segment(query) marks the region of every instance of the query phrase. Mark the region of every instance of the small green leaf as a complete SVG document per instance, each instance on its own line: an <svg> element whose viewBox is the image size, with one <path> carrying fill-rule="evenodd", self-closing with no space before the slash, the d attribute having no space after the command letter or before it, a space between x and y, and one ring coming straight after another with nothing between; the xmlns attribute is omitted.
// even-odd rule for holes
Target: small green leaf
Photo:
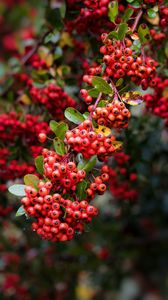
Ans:
<svg viewBox="0 0 168 300"><path fill-rule="evenodd" d="M78 183L76 187L76 194L80 201L81 200L86 199L87 195L86 191L87 185L87 181L84 180L84 181Z"/></svg>
<svg viewBox="0 0 168 300"><path fill-rule="evenodd" d="M112 39L113 38L118 39L118 32L116 31L112 31L108 34L107 39Z"/></svg>
<svg viewBox="0 0 168 300"><path fill-rule="evenodd" d="M88 119L89 116L89 112L85 112L83 115L84 118L87 119Z"/></svg>
<svg viewBox="0 0 168 300"><path fill-rule="evenodd" d="M37 170L39 174L43 175L44 171L44 159L42 155L41 155L35 158L35 165Z"/></svg>
<svg viewBox="0 0 168 300"><path fill-rule="evenodd" d="M79 124L85 120L85 119L81 113L74 108L70 107L66 109L64 115L65 113L65 117L70 121L76 124Z"/></svg>
<svg viewBox="0 0 168 300"><path fill-rule="evenodd" d="M104 93L105 94L112 94L112 89L110 85L104 80L100 77L96 76L93 76L92 81L93 86L100 92Z"/></svg>
<svg viewBox="0 0 168 300"><path fill-rule="evenodd" d="M128 30L128 25L126 23L122 23L119 25L118 34L118 38L119 40L123 40L124 39L126 34Z"/></svg>
<svg viewBox="0 0 168 300"><path fill-rule="evenodd" d="M147 10L147 15L148 13L149 18L155 18L157 14L156 13L152 8L151 8Z"/></svg>
<svg viewBox="0 0 168 300"><path fill-rule="evenodd" d="M57 138L56 137L53 141L54 148L57 154L61 155L62 156L66 154L65 146L63 141L61 139Z"/></svg>
<svg viewBox="0 0 168 300"><path fill-rule="evenodd" d="M150 40L150 32L148 26L145 24L141 24L138 29L138 33L141 43L144 44Z"/></svg>
<svg viewBox="0 0 168 300"><path fill-rule="evenodd" d="M51 120L49 124L50 129L56 134L58 125L59 123L54 120Z"/></svg>
<svg viewBox="0 0 168 300"><path fill-rule="evenodd" d="M54 54L54 58L55 60L60 58L63 54L62 48L60 47L56 47Z"/></svg>
<svg viewBox="0 0 168 300"><path fill-rule="evenodd" d="M8 191L12 194L16 196L20 196L21 197L26 195L25 190L25 185L21 184L15 184L11 186L8 188Z"/></svg>
<svg viewBox="0 0 168 300"><path fill-rule="evenodd" d="M127 2L131 3L131 6L135 8L139 8L141 5L140 1L138 0L137 1L131 0L127 0Z"/></svg>
<svg viewBox="0 0 168 300"><path fill-rule="evenodd" d="M78 167L79 170L83 169L87 172L90 172L94 167L97 161L97 156L96 155L92 156L90 159L86 160L82 161L84 162L79 162Z"/></svg>
<svg viewBox="0 0 168 300"><path fill-rule="evenodd" d="M19 217L26 214L25 210L24 210L23 206L20 206L15 215L17 217Z"/></svg>
<svg viewBox="0 0 168 300"><path fill-rule="evenodd" d="M39 178L35 175L31 174L28 174L24 176L24 181L25 185L31 186L32 187L36 189L38 189Z"/></svg>
<svg viewBox="0 0 168 300"><path fill-rule="evenodd" d="M62 1L62 3L60 7L60 13L62 18L64 18L66 13L66 5L65 1Z"/></svg>
<svg viewBox="0 0 168 300"><path fill-rule="evenodd" d="M124 22L127 22L134 12L135 11L131 8L127 8L129 9L126 9L125 14L124 12L123 18L122 18Z"/></svg>
<svg viewBox="0 0 168 300"><path fill-rule="evenodd" d="M97 107L105 107L107 103L107 100L102 100L98 103Z"/></svg>
<svg viewBox="0 0 168 300"><path fill-rule="evenodd" d="M118 79L116 83L116 87L121 86L122 85L124 80L122 79L124 78L119 78L121 79Z"/></svg>
<svg viewBox="0 0 168 300"><path fill-rule="evenodd" d="M59 8L53 8L55 9L49 8L46 12L46 19L50 25L51 24L54 28L55 29L59 30L58 31L62 29L63 25L62 19L61 12Z"/></svg>
<svg viewBox="0 0 168 300"><path fill-rule="evenodd" d="M108 16L111 22L115 22L115 19L118 13L118 1L113 1L111 2L110 2L108 7L109 11L108 12Z"/></svg>
<svg viewBox="0 0 168 300"><path fill-rule="evenodd" d="M95 88L91 89L88 91L88 92L91 97L98 97L99 93L99 92L100 91Z"/></svg>
<svg viewBox="0 0 168 300"><path fill-rule="evenodd" d="M44 43L46 43L50 42L54 43L54 44L58 42L60 38L60 34L57 30L53 30L55 31L49 33L46 37L44 41Z"/></svg>
<svg viewBox="0 0 168 300"><path fill-rule="evenodd" d="M64 140L65 136L66 133L68 129L68 125L64 122L62 122L58 123L58 125L55 134L56 132L56 136L62 140Z"/></svg>

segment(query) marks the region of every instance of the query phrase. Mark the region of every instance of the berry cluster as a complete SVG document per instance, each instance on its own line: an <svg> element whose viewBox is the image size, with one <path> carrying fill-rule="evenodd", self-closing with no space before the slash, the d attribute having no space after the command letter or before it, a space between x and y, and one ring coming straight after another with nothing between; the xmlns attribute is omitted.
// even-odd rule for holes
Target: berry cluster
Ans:
<svg viewBox="0 0 168 300"><path fill-rule="evenodd" d="M28 216L36 218L36 221L32 223L33 230L43 238L54 242L59 241L65 241L73 239L75 232L81 233L84 229L84 224L90 222L93 216L96 216L98 213L97 209L93 206L89 204L86 200L80 201L73 201L69 199L65 199L58 193L54 193L54 189L50 181L46 182L40 181L38 185L38 191L30 186L26 186L25 190L27 195L21 201Z"/></svg>
<svg viewBox="0 0 168 300"><path fill-rule="evenodd" d="M133 54L133 50L131 49L132 41L129 39L125 39L126 47L123 47L122 41L116 41L115 43L111 40L107 38L107 34L102 34L101 38L104 44L105 45L100 48L100 52L104 55L103 60L106 66L105 74L110 77L117 79L122 78L126 76L130 77L132 81L138 85L141 85L143 89L145 89L150 86L151 87L155 86L156 82L155 81L155 75L156 67L158 63L148 56L144 57L141 54L136 57Z"/></svg>
<svg viewBox="0 0 168 300"><path fill-rule="evenodd" d="M109 103L104 107L98 107L93 111L92 116L93 119L96 120L99 125L106 126L110 128L126 128L128 125L128 121L131 116L131 115L130 111L126 108L124 103L123 102L115 101L111 103ZM90 107L90 111L92 108L93 107Z"/></svg>
<svg viewBox="0 0 168 300"><path fill-rule="evenodd" d="M70 190L75 191L77 183L82 182L86 175L86 172L83 170L78 170L76 165L73 161L66 162L65 163L63 159L61 162L61 158L56 152L52 151L48 151L48 149L43 149L44 163L44 175L51 180L53 185L54 185L54 190L56 191L60 189L61 186L62 190L62 194L63 194Z"/></svg>
<svg viewBox="0 0 168 300"><path fill-rule="evenodd" d="M81 6L81 1L75 0L76 1L70 0L68 0L68 10L70 11L75 9L78 13L77 17L71 21L67 21L66 26L68 31L73 31L74 27L76 29L78 33L83 33L88 30L97 34L98 33L102 34L102 28L108 27L106 28L111 29L115 26L109 21L109 20L107 16L108 12L108 6L110 2L110 0L96 0L98 1L90 0L84 0Z"/></svg>
<svg viewBox="0 0 168 300"><path fill-rule="evenodd" d="M154 39L156 41L164 40L166 38L166 34L163 32L158 32L154 29L152 29L151 28L150 33L152 37L152 39Z"/></svg>
<svg viewBox="0 0 168 300"><path fill-rule="evenodd" d="M89 120L85 120L85 121L81 123L78 127L72 130L67 131L66 135L66 139L68 144L73 150L74 151L78 153L82 153L83 157L85 158L89 158L94 155L98 155L99 158L104 157L111 155L115 152L115 148L113 145L114 140L115 142L115 137L111 135L107 137L106 138L105 134L101 133L96 134L93 130L92 126L92 122Z"/></svg>
<svg viewBox="0 0 168 300"><path fill-rule="evenodd" d="M101 195L105 193L106 189L106 186L104 182L108 181L109 179L109 170L108 166L104 165L101 169L101 173L100 176L96 176L94 179L94 180L86 190L88 199L92 200L93 199L94 199L96 194L97 194Z"/></svg>
<svg viewBox="0 0 168 300"><path fill-rule="evenodd" d="M11 154L13 154L8 150L10 149L3 147L5 148L0 149L0 191L6 191L7 187L6 184L9 180L13 180L17 178L22 178L25 174L29 173L33 173L35 169L34 167L35 166L30 163L23 162L21 163L16 160L12 159L10 159Z"/></svg>
<svg viewBox="0 0 168 300"><path fill-rule="evenodd" d="M11 112L7 114L4 114L6 113L0 115L0 139L4 141L4 143L9 142L14 142L19 136L19 140L23 139L25 144L25 142L29 145L36 143L38 134L41 132L48 133L49 131L49 127L47 123L43 121L40 121L40 116L35 116L28 114L26 116L24 121L20 121L20 115L15 112Z"/></svg>
<svg viewBox="0 0 168 300"><path fill-rule="evenodd" d="M2 205L0 205L0 217L6 217L7 216L13 211L13 207L12 206L8 206L6 207Z"/></svg>
<svg viewBox="0 0 168 300"><path fill-rule="evenodd" d="M166 27L168 24L168 7L167 7L163 5L163 7L162 5L159 12L161 17L160 20L160 24L162 27L166 28Z"/></svg>
<svg viewBox="0 0 168 300"><path fill-rule="evenodd" d="M68 106L75 107L76 103L74 99L69 96L66 92L64 92L62 88L53 84L49 84L49 85L41 89L34 86L31 86L30 91L29 91L31 96L34 101L43 104L48 110L51 114L53 116L58 120L60 120L64 119L64 111Z"/></svg>
<svg viewBox="0 0 168 300"><path fill-rule="evenodd" d="M116 164L113 168L109 169L109 177L110 175L109 184L110 190L113 196L116 200L131 200L135 201L137 199L138 195L138 190L136 186L137 179L137 175L136 172L130 172L129 170L130 160L130 156L124 153L125 152L122 152L114 154L115 165Z"/></svg>
<svg viewBox="0 0 168 300"><path fill-rule="evenodd" d="M41 59L39 55L38 54L34 54L29 60L29 62L32 66L34 69L39 69L37 70L42 69L48 69L48 67L46 61Z"/></svg>
<svg viewBox="0 0 168 300"><path fill-rule="evenodd" d="M144 100L146 101L146 105L149 110L160 117L166 119L168 119L168 79L162 80L162 79L158 77L157 80L157 87L156 85L154 94L148 94L144 95Z"/></svg>

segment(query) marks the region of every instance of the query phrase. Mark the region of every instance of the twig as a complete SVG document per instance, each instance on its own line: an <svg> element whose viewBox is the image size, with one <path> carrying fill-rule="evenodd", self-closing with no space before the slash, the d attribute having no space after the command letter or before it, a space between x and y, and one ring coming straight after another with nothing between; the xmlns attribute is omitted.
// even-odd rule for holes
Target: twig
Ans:
<svg viewBox="0 0 168 300"><path fill-rule="evenodd" d="M101 99L102 95L102 93L99 93L98 97L97 98L93 108L89 115L88 119L91 120L92 120L92 116L93 112L96 108L98 104Z"/></svg>
<svg viewBox="0 0 168 300"><path fill-rule="evenodd" d="M136 28L143 13L143 12L144 11L140 10L134 21L134 23L132 27L132 32L134 32Z"/></svg>
<svg viewBox="0 0 168 300"><path fill-rule="evenodd" d="M43 42L45 38L51 31L47 31L36 44L26 55L22 57L21 62L22 65L25 65L27 62L33 55L37 50L38 48Z"/></svg>

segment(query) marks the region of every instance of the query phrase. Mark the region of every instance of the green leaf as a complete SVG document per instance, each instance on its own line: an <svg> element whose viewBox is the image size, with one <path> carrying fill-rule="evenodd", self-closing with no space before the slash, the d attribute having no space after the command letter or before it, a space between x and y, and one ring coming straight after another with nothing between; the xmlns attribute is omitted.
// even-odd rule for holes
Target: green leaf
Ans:
<svg viewBox="0 0 168 300"><path fill-rule="evenodd" d="M126 34L128 30L128 25L126 23L122 23L119 25L118 34L118 38L119 40L123 40L124 39Z"/></svg>
<svg viewBox="0 0 168 300"><path fill-rule="evenodd" d="M87 185L87 181L84 180L84 181L78 183L76 187L76 194L80 201L81 200L86 199L87 195L86 191Z"/></svg>
<svg viewBox="0 0 168 300"><path fill-rule="evenodd" d="M98 103L97 107L105 107L107 103L107 100L102 100Z"/></svg>
<svg viewBox="0 0 168 300"><path fill-rule="evenodd" d="M57 154L60 154L58 155L62 156L66 154L65 146L64 142L60 139L59 138L55 138L53 141L54 148Z"/></svg>
<svg viewBox="0 0 168 300"><path fill-rule="evenodd" d="M88 119L90 113L89 112L85 112L83 115L84 118L87 119Z"/></svg>
<svg viewBox="0 0 168 300"><path fill-rule="evenodd" d="M35 175L31 174L28 174L24 176L24 181L25 185L31 186L32 187L36 189L38 189L39 178Z"/></svg>
<svg viewBox="0 0 168 300"><path fill-rule="evenodd" d="M131 0L127 0L127 2L131 3L131 6L135 8L139 8L141 5L141 4L139 0L137 1Z"/></svg>
<svg viewBox="0 0 168 300"><path fill-rule="evenodd" d="M122 18L124 22L127 22L134 12L135 11L131 8L127 8L129 9L126 9L125 14L124 12L123 18Z"/></svg>
<svg viewBox="0 0 168 300"><path fill-rule="evenodd" d="M123 78L119 78L121 79L118 79L116 83L116 87L121 86L122 85L124 81Z"/></svg>
<svg viewBox="0 0 168 300"><path fill-rule="evenodd" d="M79 162L78 167L79 170L83 169L87 172L90 172L94 167L97 161L97 156L96 155L92 156L90 159L86 160L82 161L84 162Z"/></svg>
<svg viewBox="0 0 168 300"><path fill-rule="evenodd" d="M96 76L93 76L92 81L93 86L100 92L104 93L105 94L112 94L112 89L110 85L104 80L100 77Z"/></svg>
<svg viewBox="0 0 168 300"><path fill-rule="evenodd" d="M62 4L60 7L60 9L61 17L64 18L66 13L66 4L64 0Z"/></svg>
<svg viewBox="0 0 168 300"><path fill-rule="evenodd" d="M49 33L45 38L44 43L46 43L50 42L54 43L54 44L58 42L60 38L60 34L57 30L53 30L55 31Z"/></svg>
<svg viewBox="0 0 168 300"><path fill-rule="evenodd" d="M58 31L62 29L63 25L62 19L61 12L59 8L55 8L53 9L49 8L46 13L46 19L48 22L49 23L56 29L58 30Z"/></svg>
<svg viewBox="0 0 168 300"><path fill-rule="evenodd" d="M44 159L42 155L41 155L35 158L35 165L37 170L39 174L43 175L44 171Z"/></svg>
<svg viewBox="0 0 168 300"><path fill-rule="evenodd" d="M58 122L58 125L56 129L56 133L55 131L56 136L62 140L64 140L65 136L66 133L68 129L68 125L64 122L60 122L59 124Z"/></svg>
<svg viewBox="0 0 168 300"><path fill-rule="evenodd" d="M8 191L12 194L16 196L18 196L22 197L26 195L25 190L25 185L21 184L15 184L11 186L8 188Z"/></svg>
<svg viewBox="0 0 168 300"><path fill-rule="evenodd" d="M138 29L138 33L141 43L144 44L150 40L150 32L148 26L144 23L145 24L141 24Z"/></svg>
<svg viewBox="0 0 168 300"><path fill-rule="evenodd" d="M66 109L64 114L67 119L72 122L76 124L79 124L85 120L85 119L81 113L74 108L70 107Z"/></svg>
<svg viewBox="0 0 168 300"><path fill-rule="evenodd" d="M23 206L20 206L15 215L17 217L19 217L26 214L25 210L24 210Z"/></svg>
<svg viewBox="0 0 168 300"><path fill-rule="evenodd" d="M50 129L56 134L58 125L59 123L54 120L51 120L49 124Z"/></svg>
<svg viewBox="0 0 168 300"><path fill-rule="evenodd" d="M149 18L155 18L157 14L156 13L152 8L151 8L147 10L147 15L148 13Z"/></svg>
<svg viewBox="0 0 168 300"><path fill-rule="evenodd" d="M118 1L113 1L111 2L110 2L108 7L109 11L108 12L108 16L111 22L115 22L115 19L118 13Z"/></svg>
<svg viewBox="0 0 168 300"><path fill-rule="evenodd" d="M112 31L108 34L107 38L109 39L113 39L112 38L118 39L118 32L116 31Z"/></svg>
<svg viewBox="0 0 168 300"><path fill-rule="evenodd" d="M60 47L56 47L54 54L54 58L55 60L60 58L63 54L62 48Z"/></svg>
<svg viewBox="0 0 168 300"><path fill-rule="evenodd" d="M95 88L91 89L88 91L88 94L92 97L98 97L99 93L99 92L100 91Z"/></svg>

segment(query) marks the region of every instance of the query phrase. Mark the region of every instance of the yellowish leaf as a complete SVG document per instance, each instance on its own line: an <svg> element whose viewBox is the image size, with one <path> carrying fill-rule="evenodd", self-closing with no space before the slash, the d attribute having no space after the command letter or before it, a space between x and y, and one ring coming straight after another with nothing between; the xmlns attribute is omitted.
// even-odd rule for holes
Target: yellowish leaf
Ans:
<svg viewBox="0 0 168 300"><path fill-rule="evenodd" d="M42 60L46 60L46 56L47 57L49 53L49 49L47 47L43 46L41 46L40 48L39 46L38 53L39 55Z"/></svg>
<svg viewBox="0 0 168 300"><path fill-rule="evenodd" d="M25 94L21 95L19 98L19 102L20 102L26 105L30 105L31 103L31 99Z"/></svg>
<svg viewBox="0 0 168 300"><path fill-rule="evenodd" d="M45 59L45 61L48 67L52 66L54 59L53 60L53 55L51 53L47 55Z"/></svg>
<svg viewBox="0 0 168 300"><path fill-rule="evenodd" d="M162 92L163 97L168 98L168 87L166 87L165 89L164 87L163 94Z"/></svg>
<svg viewBox="0 0 168 300"><path fill-rule="evenodd" d="M99 125L98 127L94 129L95 133L97 134L102 133L106 136L108 136L112 133L111 132L110 128L103 126Z"/></svg>
<svg viewBox="0 0 168 300"><path fill-rule="evenodd" d="M141 104L143 102L143 98L140 92L138 91L129 91L131 92L127 92L123 94L121 98L123 102L125 102L127 104L134 106Z"/></svg>
<svg viewBox="0 0 168 300"><path fill-rule="evenodd" d="M150 17L146 15L145 17L148 22L153 25L159 25L160 19L159 15L160 14L156 13L156 17L154 18L150 18Z"/></svg>
<svg viewBox="0 0 168 300"><path fill-rule="evenodd" d="M59 44L62 49L65 45L66 46L73 47L74 45L71 37L69 33L67 32L63 32L61 36Z"/></svg>
<svg viewBox="0 0 168 300"><path fill-rule="evenodd" d="M113 141L112 144L113 148L114 146L115 151L118 151L122 149L122 147L123 143L119 141Z"/></svg>

